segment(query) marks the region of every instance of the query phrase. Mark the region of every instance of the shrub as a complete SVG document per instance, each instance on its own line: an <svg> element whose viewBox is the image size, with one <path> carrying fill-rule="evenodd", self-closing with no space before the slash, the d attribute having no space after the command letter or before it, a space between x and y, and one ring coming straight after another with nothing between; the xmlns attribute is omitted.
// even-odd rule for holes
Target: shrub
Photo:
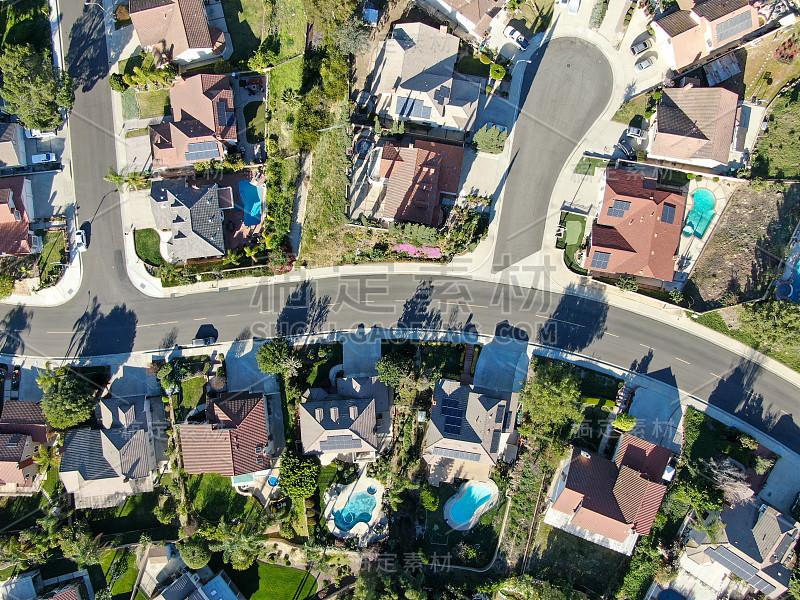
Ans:
<svg viewBox="0 0 800 600"><path fill-rule="evenodd" d="M506 74L506 69L501 65L495 63L491 65L490 70L490 78L498 80L502 80Z"/></svg>
<svg viewBox="0 0 800 600"><path fill-rule="evenodd" d="M426 484L420 488L420 500L423 507L430 512L436 511L439 506L439 498L432 486Z"/></svg>
<svg viewBox="0 0 800 600"><path fill-rule="evenodd" d="M697 176L693 173L686 173L686 178L691 181L692 179L693 181L696 177Z"/></svg>
<svg viewBox="0 0 800 600"><path fill-rule="evenodd" d="M636 419L634 416L624 413L620 413L613 422L613 427L617 430L622 432L626 432L630 431L635 427L636 423Z"/></svg>
<svg viewBox="0 0 800 600"><path fill-rule="evenodd" d="M507 130L502 130L497 126L489 127L488 124L480 128L473 136L473 144L478 150L494 154L498 154L502 152L507 138Z"/></svg>
<svg viewBox="0 0 800 600"><path fill-rule="evenodd" d="M759 446L758 441L754 438L745 434L739 436L738 440L741 446L748 450L756 450Z"/></svg>
<svg viewBox="0 0 800 600"><path fill-rule="evenodd" d="M479 59L482 64L487 65L491 64L492 60L490 56L484 53L481 53Z"/></svg>
<svg viewBox="0 0 800 600"><path fill-rule="evenodd" d="M616 284L618 288L624 291L629 291L636 292L638 289L638 283L634 277L630 276L626 276L619 279Z"/></svg>
<svg viewBox="0 0 800 600"><path fill-rule="evenodd" d="M181 557L188 567L192 569L200 569L208 564L211 557L211 553L205 540L198 538L191 538L178 544L178 549Z"/></svg>
<svg viewBox="0 0 800 600"><path fill-rule="evenodd" d="M130 87L124 80L124 75L119 73L115 73L110 75L109 80L109 84L112 90L120 93L126 91Z"/></svg>
<svg viewBox="0 0 800 600"><path fill-rule="evenodd" d="M754 463L754 469L756 473L760 475L764 475L774 464L774 459L768 458L761 456L756 456Z"/></svg>
<svg viewBox="0 0 800 600"><path fill-rule="evenodd" d="M121 4L115 9L114 13L117 21L123 22L131 20L129 9L127 5Z"/></svg>
<svg viewBox="0 0 800 600"><path fill-rule="evenodd" d="M679 305L684 301L684 297L681 291L677 289L672 289L669 293L670 299L674 304Z"/></svg>

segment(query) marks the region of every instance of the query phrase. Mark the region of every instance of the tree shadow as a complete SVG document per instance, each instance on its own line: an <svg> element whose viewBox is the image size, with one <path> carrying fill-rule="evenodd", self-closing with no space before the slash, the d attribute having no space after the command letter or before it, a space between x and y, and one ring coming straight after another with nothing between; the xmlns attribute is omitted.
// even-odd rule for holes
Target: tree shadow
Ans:
<svg viewBox="0 0 800 600"><path fill-rule="evenodd" d="M173 348L176 344L178 333L178 329L174 327L166 333L162 339L159 345L159 349L163 350L167 350Z"/></svg>
<svg viewBox="0 0 800 600"><path fill-rule="evenodd" d="M605 324L608 312L608 304L601 299L592 299L577 295L579 285L569 284L560 299L558 304L537 332L536 341L541 344L554 347L573 352L578 352L583 350L596 340L602 338L605 330Z"/></svg>
<svg viewBox="0 0 800 600"><path fill-rule="evenodd" d="M654 353L652 348L650 348L647 353L642 359L633 361L629 369L631 371L641 374L647 374L650 365L653 359Z"/></svg>
<svg viewBox="0 0 800 600"><path fill-rule="evenodd" d="M423 329L429 329L433 330L440 329L442 322L441 310L432 308L431 305L435 288L431 280L426 280L419 283L412 297L403 304L401 315L398 319L397 324L398 328Z"/></svg>
<svg viewBox="0 0 800 600"><path fill-rule="evenodd" d="M12 355L25 353L25 343L21 337L31 330L30 320L33 315L32 311L26 309L21 305L17 305L8 312L0 321L0 354L5 354Z"/></svg>
<svg viewBox="0 0 800 600"><path fill-rule="evenodd" d="M331 298L328 294L318 298L316 291L309 281L304 281L293 290L287 299L285 305L278 316L276 323L276 332L283 337L309 334L319 332L326 321L330 311Z"/></svg>
<svg viewBox="0 0 800 600"><path fill-rule="evenodd" d="M128 309L125 304L115 306L105 315L101 310L101 306L95 296L84 313L75 322L73 326L74 332L70 341L68 354L72 353L76 356L92 356L104 354L124 354L132 351L136 334L136 327L138 320L134 312Z"/></svg>
<svg viewBox="0 0 800 600"><path fill-rule="evenodd" d="M82 92L87 92L93 88L96 83L106 77L109 72L108 59L104 27L104 11L84 9L81 15L74 23L70 32L70 41L66 59L67 71Z"/></svg>

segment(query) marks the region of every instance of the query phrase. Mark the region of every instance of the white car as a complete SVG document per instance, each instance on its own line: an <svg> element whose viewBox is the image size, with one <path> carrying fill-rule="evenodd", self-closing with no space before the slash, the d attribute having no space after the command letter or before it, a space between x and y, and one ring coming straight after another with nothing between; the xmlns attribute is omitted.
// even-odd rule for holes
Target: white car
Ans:
<svg viewBox="0 0 800 600"><path fill-rule="evenodd" d="M80 229L78 229L75 234L75 249L79 252L85 252L87 249L86 239L86 235L84 231Z"/></svg>
<svg viewBox="0 0 800 600"><path fill-rule="evenodd" d="M635 63L635 67L636 71L640 72L652 66L655 62L654 57L646 57Z"/></svg>
<svg viewBox="0 0 800 600"><path fill-rule="evenodd" d="M524 50L529 46L529 41L519 32L511 26L507 26L504 30L504 35L518 46L520 49Z"/></svg>
<svg viewBox="0 0 800 600"><path fill-rule="evenodd" d="M43 131L35 129L24 129L25 136L29 139L44 139L55 138L57 134L53 131Z"/></svg>
<svg viewBox="0 0 800 600"><path fill-rule="evenodd" d="M648 131L637 127L629 127L625 133L630 137L641 140L645 140Z"/></svg>
<svg viewBox="0 0 800 600"><path fill-rule="evenodd" d="M39 164L51 162L56 162L56 157L54 153L43 153L41 154L36 154L31 156L31 162L34 164Z"/></svg>

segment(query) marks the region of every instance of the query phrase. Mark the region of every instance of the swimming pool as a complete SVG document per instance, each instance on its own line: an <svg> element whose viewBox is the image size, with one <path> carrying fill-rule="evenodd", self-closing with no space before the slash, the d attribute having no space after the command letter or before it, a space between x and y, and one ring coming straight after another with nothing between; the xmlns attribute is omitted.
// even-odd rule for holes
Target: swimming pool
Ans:
<svg viewBox="0 0 800 600"><path fill-rule="evenodd" d="M377 503L375 496L366 491L362 491L353 495L349 500L345 507L340 510L333 512L334 521L337 528L343 531L350 531L356 524L361 522L368 523L372 518L373 511Z"/></svg>
<svg viewBox="0 0 800 600"><path fill-rule="evenodd" d="M466 525L473 521L478 512L482 513L490 507L483 508L491 500L494 495L494 489L487 484L480 482L469 482L463 486L455 498L455 501L449 506L449 518L458 525Z"/></svg>
<svg viewBox="0 0 800 600"><path fill-rule="evenodd" d="M246 226L253 226L261 223L263 186L257 186L246 180L239 180L239 191L243 206L236 208L241 208L244 213L244 217L243 221Z"/></svg>
<svg viewBox="0 0 800 600"><path fill-rule="evenodd" d="M693 206L687 218L687 223L683 230L683 235L689 237L693 235L698 238L702 239L715 215L714 209L716 204L716 200L714 194L707 189L703 188L698 188L692 194Z"/></svg>
<svg viewBox="0 0 800 600"><path fill-rule="evenodd" d="M787 300L795 302L800 302L800 239L795 239L792 244L789 254L786 260L786 266L783 274L781 278L777 283L776 294L777 299L782 300Z"/></svg>

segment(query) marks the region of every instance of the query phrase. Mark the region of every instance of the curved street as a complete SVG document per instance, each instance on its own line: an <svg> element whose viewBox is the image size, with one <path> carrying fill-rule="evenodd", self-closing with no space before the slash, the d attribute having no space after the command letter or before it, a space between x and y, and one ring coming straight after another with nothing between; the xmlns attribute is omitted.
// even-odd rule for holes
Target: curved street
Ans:
<svg viewBox="0 0 800 600"><path fill-rule="evenodd" d="M63 20L70 70L79 83L75 108L70 120L79 222L91 222L91 242L84 258L84 280L75 298L54 308L12 307L3 308L0 352L7 355L69 357L127 353L189 343L201 327L216 329L220 341L272 336L275 332L297 334L376 326L475 332L522 338L593 357L622 368L639 370L738 416L798 452L800 439L794 418L797 390L791 382L719 345L638 313L572 295L447 276L373 275L319 278L303 283L281 283L159 300L144 296L128 281L121 249L122 237L117 193L102 178L114 161L114 134L109 104L108 67L100 17L79 3L65 4ZM530 85L514 135L514 150L495 257L509 264L541 248L546 207L562 165L607 104L613 82L608 62L593 45L575 38L551 40L525 72L525 85Z"/></svg>

